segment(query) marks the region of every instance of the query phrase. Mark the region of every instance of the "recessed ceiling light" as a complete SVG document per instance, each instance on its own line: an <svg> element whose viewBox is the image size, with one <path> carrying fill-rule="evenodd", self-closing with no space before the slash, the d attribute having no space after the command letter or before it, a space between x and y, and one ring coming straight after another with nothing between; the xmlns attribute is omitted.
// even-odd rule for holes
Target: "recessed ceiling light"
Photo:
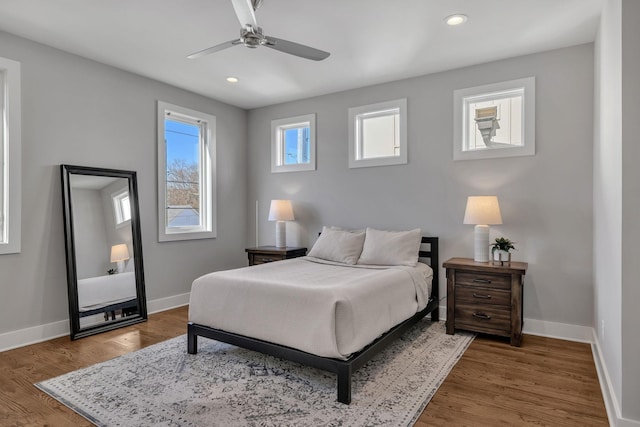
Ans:
<svg viewBox="0 0 640 427"><path fill-rule="evenodd" d="M230 76L230 77L225 78L227 79L225 80L230 83L236 83L240 80L238 78Z"/></svg>
<svg viewBox="0 0 640 427"><path fill-rule="evenodd" d="M467 16L463 14L454 14L449 16L448 16L443 20L450 26L456 26L465 23L467 20Z"/></svg>

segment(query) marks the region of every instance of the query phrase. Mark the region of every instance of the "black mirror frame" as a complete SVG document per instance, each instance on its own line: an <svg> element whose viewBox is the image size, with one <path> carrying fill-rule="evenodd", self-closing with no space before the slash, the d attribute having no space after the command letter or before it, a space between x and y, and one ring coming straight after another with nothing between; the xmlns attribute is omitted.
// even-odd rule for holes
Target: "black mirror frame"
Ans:
<svg viewBox="0 0 640 427"><path fill-rule="evenodd" d="M146 321L148 317L147 310L145 289L139 209L136 171L130 171L68 165L63 164L61 168L66 259L69 306L70 336L72 340ZM72 204L70 181L70 174L122 178L128 179L131 210L131 226L136 283L138 313L112 321L83 328L80 327L80 314L78 298L78 291Z"/></svg>

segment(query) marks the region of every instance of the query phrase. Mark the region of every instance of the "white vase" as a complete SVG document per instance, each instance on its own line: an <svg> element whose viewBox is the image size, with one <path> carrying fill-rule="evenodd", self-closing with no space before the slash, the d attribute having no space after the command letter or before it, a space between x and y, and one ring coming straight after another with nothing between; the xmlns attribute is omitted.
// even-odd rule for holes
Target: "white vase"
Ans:
<svg viewBox="0 0 640 427"><path fill-rule="evenodd" d="M511 260L511 253L507 251L497 249L493 251L493 264L496 265L509 265L509 264Z"/></svg>

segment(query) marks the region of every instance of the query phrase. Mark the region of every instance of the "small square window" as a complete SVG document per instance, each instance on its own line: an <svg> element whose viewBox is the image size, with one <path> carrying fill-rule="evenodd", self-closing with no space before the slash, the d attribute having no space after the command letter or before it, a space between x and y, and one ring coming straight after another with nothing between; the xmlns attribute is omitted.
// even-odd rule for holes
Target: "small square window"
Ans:
<svg viewBox="0 0 640 427"><path fill-rule="evenodd" d="M315 114L306 115L272 121L271 131L272 137L272 172L287 172L315 170Z"/></svg>
<svg viewBox="0 0 640 427"><path fill-rule="evenodd" d="M535 77L528 78L454 91L454 160L460 160L505 157L535 155Z"/></svg>
<svg viewBox="0 0 640 427"><path fill-rule="evenodd" d="M116 225L118 227L131 220L131 212L129 194L128 190L120 192L118 192L112 195L113 204L114 208L114 213Z"/></svg>
<svg viewBox="0 0 640 427"><path fill-rule="evenodd" d="M406 99L392 101L352 108L349 109L349 168L403 164L407 164L406 123Z"/></svg>

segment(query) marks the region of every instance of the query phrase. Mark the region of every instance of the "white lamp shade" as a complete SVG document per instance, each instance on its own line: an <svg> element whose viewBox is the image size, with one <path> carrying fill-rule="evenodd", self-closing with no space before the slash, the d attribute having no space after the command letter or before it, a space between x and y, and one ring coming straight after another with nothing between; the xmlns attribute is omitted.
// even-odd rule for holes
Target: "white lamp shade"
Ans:
<svg viewBox="0 0 640 427"><path fill-rule="evenodd" d="M294 221L294 216L290 200L272 200L270 206L268 221Z"/></svg>
<svg viewBox="0 0 640 427"><path fill-rule="evenodd" d="M130 257L127 245L125 244L119 244L112 246L111 251L110 262L118 262L128 260Z"/></svg>
<svg viewBox="0 0 640 427"><path fill-rule="evenodd" d="M485 225L491 225L502 224L501 214L497 196L469 196L467 202L464 219L464 224Z"/></svg>

